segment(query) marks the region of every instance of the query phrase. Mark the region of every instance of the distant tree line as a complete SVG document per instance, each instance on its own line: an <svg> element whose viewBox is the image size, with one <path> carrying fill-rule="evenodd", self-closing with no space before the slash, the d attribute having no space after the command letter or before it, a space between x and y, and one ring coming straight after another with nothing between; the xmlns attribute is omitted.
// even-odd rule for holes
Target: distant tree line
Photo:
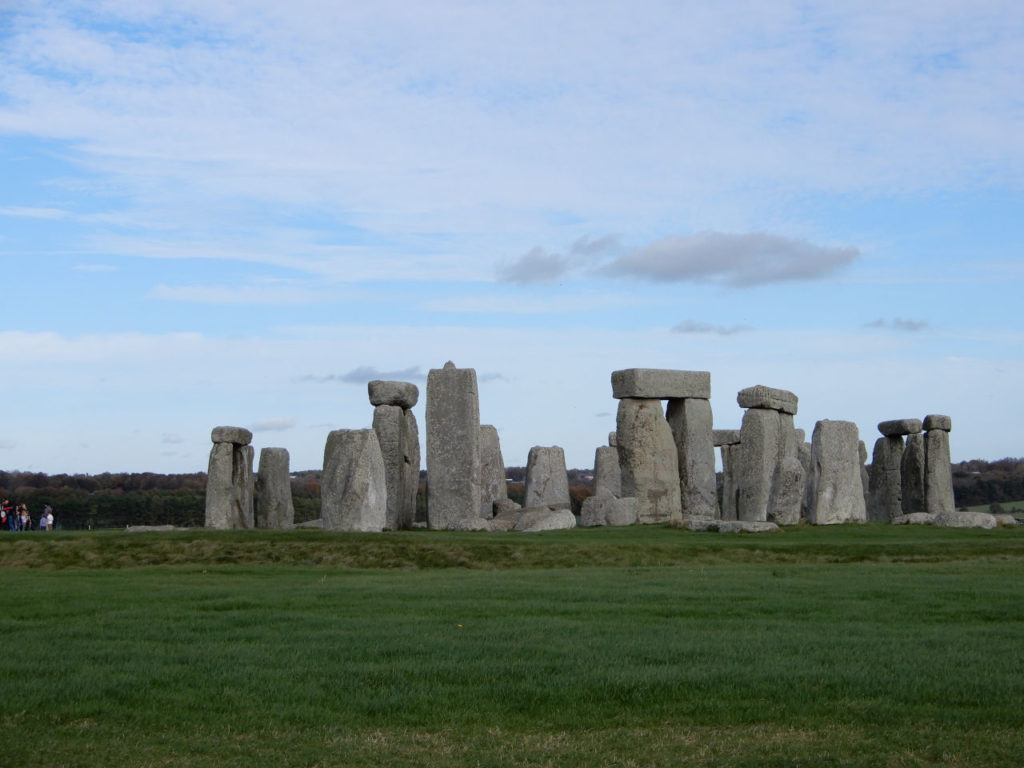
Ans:
<svg viewBox="0 0 1024 768"><path fill-rule="evenodd" d="M205 517L206 474L106 473L95 475L50 475L30 472L0 471L0 498L27 505L34 520L47 503L54 508L58 528L71 529L123 527L129 525L156 525L203 526ZM955 500L958 507L985 504L1003 504L1024 499L1024 458L1005 458L997 461L971 460L952 465ZM320 517L320 470L294 472L291 481L296 523ZM593 478L591 469L572 469L568 471L572 510L578 515L583 500L593 492ZM506 472L510 499L523 503L525 467L507 467ZM422 517L426 508L426 472L421 471L417 504Z"/></svg>

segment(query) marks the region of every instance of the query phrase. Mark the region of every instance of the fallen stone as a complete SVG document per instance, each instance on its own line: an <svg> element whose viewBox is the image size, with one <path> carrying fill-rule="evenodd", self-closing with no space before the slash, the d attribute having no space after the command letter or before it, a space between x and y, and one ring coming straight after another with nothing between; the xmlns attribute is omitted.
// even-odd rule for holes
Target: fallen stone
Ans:
<svg viewBox="0 0 1024 768"><path fill-rule="evenodd" d="M597 495L588 497L583 501L579 524L582 527L609 526L622 526L631 525L637 523L636 510L636 500L632 498L617 498L609 496L598 497Z"/></svg>
<svg viewBox="0 0 1024 768"><path fill-rule="evenodd" d="M998 524L995 516L989 513L959 511L953 510L940 512L934 515L934 525L945 527L995 529Z"/></svg>
<svg viewBox="0 0 1024 768"><path fill-rule="evenodd" d="M918 419L900 419L896 420L883 421L877 425L879 432L886 437L901 437L907 435L920 433L922 430L922 422Z"/></svg>
<svg viewBox="0 0 1024 768"><path fill-rule="evenodd" d="M529 451L524 484L524 508L538 507L567 508L571 506L564 452L560 446L534 446Z"/></svg>
<svg viewBox="0 0 1024 768"><path fill-rule="evenodd" d="M370 403L375 406L387 405L400 407L404 409L410 409L415 406L418 401L419 391L416 385L408 382L375 380L368 383L368 392Z"/></svg>
<svg viewBox="0 0 1024 768"><path fill-rule="evenodd" d="M935 515L922 512L914 512L897 516L891 520L891 524L896 525L933 525L935 521Z"/></svg>
<svg viewBox="0 0 1024 768"><path fill-rule="evenodd" d="M257 527L269 529L291 529L294 524L294 514L289 463L289 454L287 449L279 447L266 447L261 450L259 460L256 485L255 516Z"/></svg>
<svg viewBox="0 0 1024 768"><path fill-rule="evenodd" d="M320 517L312 520L296 523L294 527L297 529L319 529L323 528L323 521Z"/></svg>
<svg viewBox="0 0 1024 768"><path fill-rule="evenodd" d="M655 399L659 400L688 398L711 399L710 372L656 369L633 368L615 371L611 375L613 395L615 399L631 398L638 399Z"/></svg>
<svg viewBox="0 0 1024 768"><path fill-rule="evenodd" d="M428 498L428 524L431 529L449 529L456 520L481 517L479 400L476 372L473 368L458 369L450 361L441 369L432 369L428 372L426 407Z"/></svg>
<svg viewBox="0 0 1024 768"><path fill-rule="evenodd" d="M129 525L124 529L128 532L163 532L188 530L188 527L176 526L168 524L166 525Z"/></svg>
<svg viewBox="0 0 1024 768"><path fill-rule="evenodd" d="M703 399L669 399L666 417L673 435L677 451L682 515L714 519L719 518L716 481L714 446L712 438L712 410L709 400Z"/></svg>
<svg viewBox="0 0 1024 768"><path fill-rule="evenodd" d="M617 418L618 449L620 463L623 497L636 497L638 522L642 524L663 523L681 517L680 487L677 450L671 429L666 421L660 399L619 399Z"/></svg>
<svg viewBox="0 0 1024 768"><path fill-rule="evenodd" d="M471 518L464 518L455 520L447 530L456 531L492 531L491 520L480 517L475 517Z"/></svg>
<svg viewBox="0 0 1024 768"><path fill-rule="evenodd" d="M731 445L739 444L741 440L740 430L712 430L712 440L715 447L719 447Z"/></svg>
<svg viewBox="0 0 1024 768"><path fill-rule="evenodd" d="M861 465L858 446L859 440L857 425L853 422L823 420L816 423L812 438L812 452L814 464L815 484L814 504L807 521L819 525L866 521L866 510L860 469Z"/></svg>
<svg viewBox="0 0 1024 768"><path fill-rule="evenodd" d="M576 519L570 510L547 507L523 508L512 530L520 532L536 532L571 529L576 527Z"/></svg>
<svg viewBox="0 0 1024 768"><path fill-rule="evenodd" d="M741 408L749 409L754 408L769 409L793 415L797 414L798 398L793 392L760 385L756 385L739 391L737 395L737 402Z"/></svg>
<svg viewBox="0 0 1024 768"><path fill-rule="evenodd" d="M951 417L947 415L933 414L925 416L923 423L923 428L925 431L932 430L939 430L947 432L951 432Z"/></svg>
<svg viewBox="0 0 1024 768"><path fill-rule="evenodd" d="M491 425L480 425L480 436L481 476L480 480L481 492L481 517L489 518L493 516L495 502L508 499L505 469L497 429Z"/></svg>
<svg viewBox="0 0 1024 768"><path fill-rule="evenodd" d="M776 523L767 522L710 520L699 518L688 518L684 517L679 524L679 527L696 532L743 533L775 533L783 531Z"/></svg>
<svg viewBox="0 0 1024 768"><path fill-rule="evenodd" d="M1011 514L1005 513L1000 514L995 514L994 516L999 527L1016 527L1020 525L1019 521Z"/></svg>
<svg viewBox="0 0 1024 768"><path fill-rule="evenodd" d="M330 432L327 439L321 483L323 529L345 531L378 532L385 528L387 509L387 490L384 463L375 431L371 429L351 430L343 429Z"/></svg>
<svg viewBox="0 0 1024 768"><path fill-rule="evenodd" d="M252 439L252 434L250 430L241 427L223 426L214 427L211 433L211 439L213 443L229 443L237 445L247 445L251 443Z"/></svg>

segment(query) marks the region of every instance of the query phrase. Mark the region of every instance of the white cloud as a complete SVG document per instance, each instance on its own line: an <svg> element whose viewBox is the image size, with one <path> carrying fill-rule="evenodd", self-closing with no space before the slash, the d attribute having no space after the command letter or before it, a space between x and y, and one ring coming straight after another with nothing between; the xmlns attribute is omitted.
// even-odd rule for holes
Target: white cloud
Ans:
<svg viewBox="0 0 1024 768"><path fill-rule="evenodd" d="M569 267L569 262L563 255L546 251L540 247L534 247L513 261L500 264L498 268L498 281L523 285L534 283L554 281L565 274Z"/></svg>
<svg viewBox="0 0 1024 768"><path fill-rule="evenodd" d="M897 317L890 319L886 319L880 318L864 324L864 328L871 328L910 332L915 332L927 329L929 325L928 321L906 319Z"/></svg>
<svg viewBox="0 0 1024 768"><path fill-rule="evenodd" d="M250 429L254 432L279 431L286 431L294 428L296 423L294 418L284 417L278 418L271 418L255 421L250 424Z"/></svg>
<svg viewBox="0 0 1024 768"><path fill-rule="evenodd" d="M704 335L709 334L723 336L734 335L751 329L749 327L741 325L722 325L695 321L693 320L686 320L672 327L671 331L675 333L688 334L697 334Z"/></svg>

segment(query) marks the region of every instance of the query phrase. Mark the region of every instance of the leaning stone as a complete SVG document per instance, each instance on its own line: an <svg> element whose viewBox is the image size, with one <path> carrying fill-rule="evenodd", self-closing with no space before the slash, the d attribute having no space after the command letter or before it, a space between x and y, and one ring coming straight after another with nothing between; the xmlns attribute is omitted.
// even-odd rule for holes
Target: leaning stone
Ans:
<svg viewBox="0 0 1024 768"><path fill-rule="evenodd" d="M906 514L926 512L924 483L925 467L924 438L922 433L908 435L901 462L901 484L902 512Z"/></svg>
<svg viewBox="0 0 1024 768"><path fill-rule="evenodd" d="M739 444L741 440L740 430L712 430L712 440L715 447Z"/></svg>
<svg viewBox="0 0 1024 768"><path fill-rule="evenodd" d="M249 445L252 441L252 432L246 428L227 426L218 426L213 429L211 433L211 439L213 443L230 443L238 445Z"/></svg>
<svg viewBox="0 0 1024 768"><path fill-rule="evenodd" d="M278 447L262 448L260 453L256 486L256 503L255 507L257 527L271 529L291 529L294 525L294 513L289 466L289 454L287 449Z"/></svg>
<svg viewBox="0 0 1024 768"><path fill-rule="evenodd" d="M570 500L564 450L558 446L534 446L529 451L524 484L524 508L534 507L569 508L571 504Z"/></svg>
<svg viewBox="0 0 1024 768"><path fill-rule="evenodd" d="M619 400L617 416L618 449L622 479L622 496L636 498L638 522L642 524L663 523L681 517L680 488L677 451L671 429L666 421L660 400L625 398Z"/></svg>
<svg viewBox="0 0 1024 768"><path fill-rule="evenodd" d="M481 476L480 480L481 492L481 507L480 516L488 519L493 516L495 502L508 499L505 469L497 429L491 425L480 425L480 436Z"/></svg>
<svg viewBox="0 0 1024 768"><path fill-rule="evenodd" d="M933 525L935 522L935 515L922 512L914 512L897 516L891 520L891 524L896 525Z"/></svg>
<svg viewBox="0 0 1024 768"><path fill-rule="evenodd" d="M408 382L375 380L368 383L368 392L370 403L375 406L387 405L400 407L404 409L410 409L415 406L418 401L419 391L416 385Z"/></svg>
<svg viewBox="0 0 1024 768"><path fill-rule="evenodd" d="M737 519L749 521L767 521L768 509L775 472L779 461L779 453L781 422L779 413L775 410L755 408L745 411L741 428L741 440L738 465L736 469L738 490Z"/></svg>
<svg viewBox="0 0 1024 768"><path fill-rule="evenodd" d="M997 520L993 514L981 512L952 511L937 512L934 517L934 524L938 526L960 528L973 528L992 529L997 527Z"/></svg>
<svg viewBox="0 0 1024 768"><path fill-rule="evenodd" d="M932 414L925 416L923 423L923 428L925 431L932 430L939 430L947 432L951 432L951 417L947 415Z"/></svg>
<svg viewBox="0 0 1024 768"><path fill-rule="evenodd" d="M768 509L768 520L778 525L795 525L799 523L801 515L801 508L804 494L805 478L804 470L798 458L786 456L777 468L773 483L773 490Z"/></svg>
<svg viewBox="0 0 1024 768"><path fill-rule="evenodd" d="M476 372L473 368L458 369L450 361L441 369L432 369L428 372L426 407L428 496L428 522L431 529L448 529L457 520L481 516L479 401Z"/></svg>
<svg viewBox="0 0 1024 768"><path fill-rule="evenodd" d="M860 469L861 465L858 448L859 439L857 426L854 422L822 420L817 422L812 437L812 449L815 479L815 500L809 519L810 523L819 525L866 521L866 511Z"/></svg>
<svg viewBox="0 0 1024 768"><path fill-rule="evenodd" d="M667 419L674 438L678 457L682 514L687 516L714 519L719 517L717 498L714 447L712 436L712 410L709 400L690 398L668 400Z"/></svg>
<svg viewBox="0 0 1024 768"><path fill-rule="evenodd" d="M571 529L576 527L576 519L570 510L547 507L537 507L533 508L524 508L520 513L513 530L520 532L539 532L543 531Z"/></svg>
<svg viewBox="0 0 1024 768"><path fill-rule="evenodd" d="M614 371L611 376L613 398L656 399L660 400L681 398L711 399L710 372L704 371L687 371L679 370L634 368Z"/></svg>
<svg viewBox="0 0 1024 768"><path fill-rule="evenodd" d="M327 439L321 485L323 528L330 530L372 532L382 531L385 527L387 510L387 490L384 464L376 434L373 429L349 430L343 429L330 432Z"/></svg>
<svg viewBox="0 0 1024 768"><path fill-rule="evenodd" d="M922 430L922 422L918 419L901 419L897 420L883 421L877 425L879 432L886 437L894 437L920 433Z"/></svg>
<svg viewBox="0 0 1024 768"><path fill-rule="evenodd" d="M594 467L594 495L600 497L608 496L613 497L618 497L622 496L621 481L621 470L619 465L618 452L617 448L606 446L596 448Z"/></svg>
<svg viewBox="0 0 1024 768"><path fill-rule="evenodd" d="M798 399L794 393L761 385L756 385L739 391L737 395L737 401L740 407L745 409L756 408L770 409L794 415L797 413Z"/></svg>
<svg viewBox="0 0 1024 768"><path fill-rule="evenodd" d="M925 501L926 511L934 514L955 511L949 441L949 432L939 429L931 429L924 434L925 452Z"/></svg>
<svg viewBox="0 0 1024 768"><path fill-rule="evenodd" d="M873 452L870 476L869 503L867 512L868 520L878 522L888 522L903 514L901 468L904 451L903 437L897 435L877 438Z"/></svg>

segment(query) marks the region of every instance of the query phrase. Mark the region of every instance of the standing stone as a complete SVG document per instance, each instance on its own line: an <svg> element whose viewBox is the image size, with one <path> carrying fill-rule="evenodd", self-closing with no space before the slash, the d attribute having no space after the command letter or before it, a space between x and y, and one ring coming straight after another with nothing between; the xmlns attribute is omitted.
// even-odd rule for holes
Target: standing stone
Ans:
<svg viewBox="0 0 1024 768"><path fill-rule="evenodd" d="M524 508L529 508L546 506L553 508L571 508L564 452L560 446L543 447L534 445L529 452L525 478L524 497Z"/></svg>
<svg viewBox="0 0 1024 768"><path fill-rule="evenodd" d="M759 408L751 408L745 412L741 426L741 446L737 476L739 491L737 510L738 521L761 522L767 521L772 485L779 460L779 451L781 428L781 419L778 411Z"/></svg>
<svg viewBox="0 0 1024 768"><path fill-rule="evenodd" d="M797 447L797 457L801 464L804 470L804 488L803 499L801 505L801 516L804 520L809 518L811 508L813 507L814 491L814 477L813 466L812 447L809 442L801 442Z"/></svg>
<svg viewBox="0 0 1024 768"><path fill-rule="evenodd" d="M404 410L406 441L404 445L404 465L405 479L403 485L403 491L405 495L402 507L401 520L417 521L417 500L420 482L420 476L421 458L418 425L416 417L412 410ZM426 522L425 517L421 522Z"/></svg>
<svg viewBox="0 0 1024 768"><path fill-rule="evenodd" d="M619 464L617 448L609 446L601 446L596 449L594 467L594 482L595 490L594 495L598 497L613 497L617 498L622 496L621 471Z"/></svg>
<svg viewBox="0 0 1024 768"><path fill-rule="evenodd" d="M737 480L737 474L742 446L739 442L732 444L723 444L720 449L723 469L722 484L721 519L725 521L734 521L738 519L738 502L739 488Z"/></svg>
<svg viewBox="0 0 1024 768"><path fill-rule="evenodd" d="M926 512L924 483L925 469L925 447L923 434L917 433L908 435L901 462L902 509L904 514L922 513Z"/></svg>
<svg viewBox="0 0 1024 768"><path fill-rule="evenodd" d="M493 425L480 425L481 478L481 505L480 516L488 519L494 516L494 502L508 500L506 477L498 432Z"/></svg>
<svg viewBox="0 0 1024 768"><path fill-rule="evenodd" d="M371 532L378 532L384 530L387 513L387 489L385 468L375 430L370 429L352 430L343 429L330 432L326 441L321 487L323 528L329 530Z"/></svg>
<svg viewBox="0 0 1024 768"><path fill-rule="evenodd" d="M818 525L866 521L866 513L860 469L859 436L856 424L852 422L824 420L817 422L812 437L812 452L814 464L815 486L814 504L808 522Z"/></svg>
<svg viewBox="0 0 1024 768"><path fill-rule="evenodd" d="M709 400L696 398L669 399L667 410L667 419L673 435L678 454L682 516L701 519L714 519L719 517L716 485L712 410Z"/></svg>
<svg viewBox="0 0 1024 768"><path fill-rule="evenodd" d="M933 514L955 512L949 438L951 423L950 416L930 415L924 419L925 467L925 490L926 512Z"/></svg>
<svg viewBox="0 0 1024 768"><path fill-rule="evenodd" d="M799 523L805 486L805 475L803 467L796 456L786 456L782 460L776 471L773 483L773 490L768 510L768 522L773 522L777 525L795 525Z"/></svg>
<svg viewBox="0 0 1024 768"><path fill-rule="evenodd" d="M617 437L623 497L636 497L637 522L643 524L668 522L682 518L677 450L671 429L666 421L660 399L622 398L619 402L617 417Z"/></svg>
<svg viewBox="0 0 1024 768"><path fill-rule="evenodd" d="M406 465L408 436L407 431L408 427L404 409L400 405L380 404L375 407L372 426L377 438L385 470L387 498L384 528L392 530L407 529L411 527L413 518L406 506L407 495L405 489L407 476Z"/></svg>
<svg viewBox="0 0 1024 768"><path fill-rule="evenodd" d="M870 511L870 478L866 463L868 456L866 445L862 439L858 444L860 463L860 469L861 479L865 502L865 509Z"/></svg>
<svg viewBox="0 0 1024 768"><path fill-rule="evenodd" d="M868 513L868 520L886 523L903 514L902 502L901 464L904 451L903 438L897 435L881 437L876 441L872 457Z"/></svg>
<svg viewBox="0 0 1024 768"><path fill-rule="evenodd" d="M244 428L221 426L212 429L211 438L214 444L209 457L205 518L206 527L218 529L254 528L253 500L254 488L252 468L254 450L248 443L252 440L252 433Z"/></svg>
<svg viewBox="0 0 1024 768"><path fill-rule="evenodd" d="M257 527L271 529L291 529L294 525L294 513L289 466L289 454L286 448L268 447L260 450L256 488L256 519Z"/></svg>
<svg viewBox="0 0 1024 768"><path fill-rule="evenodd" d="M428 375L426 413L428 493L428 526L433 529L452 529L460 521L479 518L481 510L479 400L476 372L473 368L459 369L450 361L441 369L431 369Z"/></svg>

